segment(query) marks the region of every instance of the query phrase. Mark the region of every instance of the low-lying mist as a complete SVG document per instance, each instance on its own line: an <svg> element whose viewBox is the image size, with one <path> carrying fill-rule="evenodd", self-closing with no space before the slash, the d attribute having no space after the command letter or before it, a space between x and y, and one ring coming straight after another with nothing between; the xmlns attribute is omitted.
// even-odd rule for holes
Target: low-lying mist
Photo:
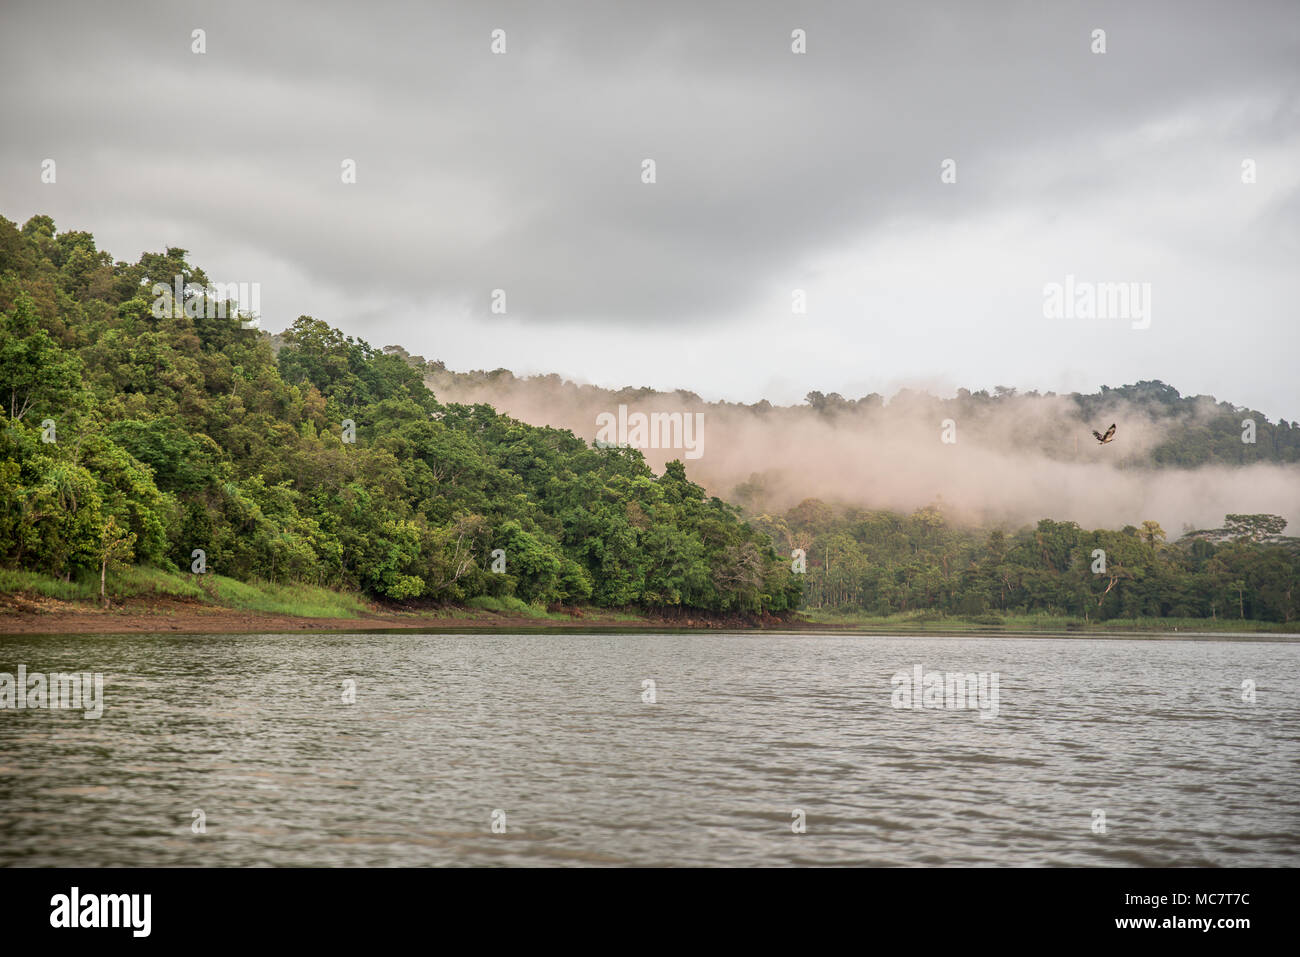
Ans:
<svg viewBox="0 0 1300 957"><path fill-rule="evenodd" d="M597 438L597 416L626 404L628 413L704 412L702 442L698 458L687 458L681 449L641 448L649 465L658 472L668 460L683 459L689 476L713 494L745 506L752 513L778 513L809 497L867 508L908 511L938 502L953 520L970 524L1019 526L1045 517L1074 521L1086 528L1117 528L1153 518L1173 538L1192 528L1219 528L1226 513L1270 512L1287 518L1292 535L1300 528L1300 465L1258 462L1185 468L1154 466L1153 450L1167 441L1175 424L1188 436L1223 409L1206 397L1189 417L1163 418L1125 399L1105 397L1087 422L1073 397L1035 394L952 400L906 391L891 398L787 407L704 402L691 393L627 389L617 392L565 382L554 376L530 378L434 373L426 380L442 402L487 403L524 422L567 429L590 442ZM1118 427L1113 441L1102 446L1091 435L1113 422Z"/></svg>

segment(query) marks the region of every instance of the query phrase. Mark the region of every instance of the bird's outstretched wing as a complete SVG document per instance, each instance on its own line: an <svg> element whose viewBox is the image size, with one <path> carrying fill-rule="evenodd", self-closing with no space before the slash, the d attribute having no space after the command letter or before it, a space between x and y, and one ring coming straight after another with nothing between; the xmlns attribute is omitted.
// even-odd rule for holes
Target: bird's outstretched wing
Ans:
<svg viewBox="0 0 1300 957"><path fill-rule="evenodd" d="M1116 431L1116 424L1111 424L1111 425L1104 434L1093 431L1092 433L1099 442L1104 444L1110 441L1113 437Z"/></svg>

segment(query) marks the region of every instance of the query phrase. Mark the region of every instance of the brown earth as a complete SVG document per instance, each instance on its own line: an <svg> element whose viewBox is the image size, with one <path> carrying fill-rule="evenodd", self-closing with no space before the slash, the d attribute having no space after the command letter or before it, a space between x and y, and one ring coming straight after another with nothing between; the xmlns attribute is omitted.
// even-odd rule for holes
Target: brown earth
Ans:
<svg viewBox="0 0 1300 957"><path fill-rule="evenodd" d="M0 596L0 634L72 634L160 632L193 633L247 633L385 630L459 631L468 630L510 631L543 629L568 631L694 629L704 630L769 628L796 629L809 626L799 621L787 621L767 616L762 619L739 616L706 616L698 614L643 614L635 620L621 619L597 609L555 609L570 616L564 619L539 619L461 608L411 610L376 605L362 618L316 618L238 610L177 599L147 598L125 599L106 609L91 603L61 601L40 596L8 594Z"/></svg>

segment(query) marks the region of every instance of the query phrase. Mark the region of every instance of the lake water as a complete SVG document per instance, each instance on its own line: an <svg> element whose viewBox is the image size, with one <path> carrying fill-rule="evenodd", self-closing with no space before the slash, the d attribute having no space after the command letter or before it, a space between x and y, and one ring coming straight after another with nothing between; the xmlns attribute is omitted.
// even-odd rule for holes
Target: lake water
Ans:
<svg viewBox="0 0 1300 957"><path fill-rule="evenodd" d="M104 674L104 715L87 721L80 711L0 710L0 864L37 866L462 865L1298 865L1300 859L1300 644L1294 641L887 637L664 634L538 635L0 636L0 672L98 672ZM921 669L986 675L983 708L897 707L901 681ZM355 682L355 703L344 703L346 681ZM198 809L207 831L193 833Z"/></svg>

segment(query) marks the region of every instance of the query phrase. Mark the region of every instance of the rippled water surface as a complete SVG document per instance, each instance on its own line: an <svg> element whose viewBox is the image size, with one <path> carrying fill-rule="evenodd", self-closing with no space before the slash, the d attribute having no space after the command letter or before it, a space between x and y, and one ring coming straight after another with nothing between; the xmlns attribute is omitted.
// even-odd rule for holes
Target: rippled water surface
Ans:
<svg viewBox="0 0 1300 957"><path fill-rule="evenodd" d="M1146 865L1297 865L1300 845L1300 644L1282 641L1143 640L711 635L363 635L0 637L0 672L102 671L107 705L101 720L50 710L0 710L0 865ZM927 670L998 673L998 713L991 721L970 710L895 710L890 677L919 664ZM342 702L346 679L356 681L356 703ZM792 832L795 808L806 816L806 834ZM206 834L191 831L196 808L205 814ZM1255 682L1255 703L1243 701L1244 680ZM490 828L496 810L505 814L506 833ZM645 680L653 680L656 703L643 702ZM1105 833L1094 833L1095 811L1105 814Z"/></svg>

